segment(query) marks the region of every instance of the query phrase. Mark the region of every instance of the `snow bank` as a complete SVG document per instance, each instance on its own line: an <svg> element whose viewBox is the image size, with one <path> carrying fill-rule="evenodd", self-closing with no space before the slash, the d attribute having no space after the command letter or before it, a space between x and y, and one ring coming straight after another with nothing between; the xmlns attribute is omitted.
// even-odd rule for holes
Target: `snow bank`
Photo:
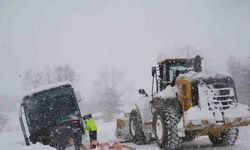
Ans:
<svg viewBox="0 0 250 150"><path fill-rule="evenodd" d="M10 145L0 145L0 149L3 150L57 150L57 149L47 146L43 145L38 143L38 144L33 145L29 146L19 145L12 145L14 144Z"/></svg>
<svg viewBox="0 0 250 150"><path fill-rule="evenodd" d="M19 132L0 133L0 150L55 150L57 149L47 146L43 145L39 143L33 145L27 146L25 144L23 136L21 131L17 131Z"/></svg>
<svg viewBox="0 0 250 150"><path fill-rule="evenodd" d="M167 48L167 50L160 51L158 56L156 60L158 64L159 63L160 63L166 60L167 59L185 58L193 58L198 55L202 56L201 52L197 50L194 48L190 47L186 45L184 46L176 46Z"/></svg>
<svg viewBox="0 0 250 150"><path fill-rule="evenodd" d="M105 122L101 120L97 120L96 122L98 135L98 141L102 143L102 142L117 141L118 141L118 140L115 134L116 127L116 123L115 121L113 122Z"/></svg>

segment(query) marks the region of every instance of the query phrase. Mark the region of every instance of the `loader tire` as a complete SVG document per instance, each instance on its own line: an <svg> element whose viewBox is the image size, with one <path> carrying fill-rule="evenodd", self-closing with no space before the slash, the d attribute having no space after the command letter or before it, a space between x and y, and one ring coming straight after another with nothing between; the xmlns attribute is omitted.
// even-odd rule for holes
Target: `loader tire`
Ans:
<svg viewBox="0 0 250 150"><path fill-rule="evenodd" d="M129 130L132 140L132 142L139 145L146 144L145 137L142 127L142 120L139 112L137 111L139 110L133 109L130 114L129 121Z"/></svg>
<svg viewBox="0 0 250 150"><path fill-rule="evenodd" d="M239 134L239 129L237 128L230 128L228 129L227 129L219 135L218 136L210 135L209 134L209 138L213 145L217 145L230 146L234 145L238 138Z"/></svg>
<svg viewBox="0 0 250 150"><path fill-rule="evenodd" d="M160 148L166 150L173 150L177 149L182 140L180 139L182 138L178 137L178 130L177 126L179 121L180 121L180 115L175 110L167 108L163 108L160 112L156 112L154 115L153 122L153 130L154 128L157 143Z"/></svg>

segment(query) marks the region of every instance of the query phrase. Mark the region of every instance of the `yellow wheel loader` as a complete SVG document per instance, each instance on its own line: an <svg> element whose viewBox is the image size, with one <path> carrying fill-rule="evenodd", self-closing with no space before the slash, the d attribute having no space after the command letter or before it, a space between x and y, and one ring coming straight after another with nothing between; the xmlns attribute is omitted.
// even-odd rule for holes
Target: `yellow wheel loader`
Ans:
<svg viewBox="0 0 250 150"><path fill-rule="evenodd" d="M197 136L208 135L211 142L215 145L234 145L238 137L239 133L238 127L250 125L250 112L249 107L238 103L237 95L234 80L230 74L216 74L212 75L206 74L202 71L202 58L198 55L194 57L165 58L158 61L158 67L152 67L152 74L153 78L152 83L152 94L149 96L144 89L140 89L139 93L143 95L136 103L135 108L131 111L129 116L124 119L124 127L129 128L130 138L131 141L137 144L145 144L151 141L155 140L160 148L166 150L172 150L177 149L181 142L193 140ZM123 127L116 126L118 129ZM122 135L120 135L120 139L122 139Z"/></svg>

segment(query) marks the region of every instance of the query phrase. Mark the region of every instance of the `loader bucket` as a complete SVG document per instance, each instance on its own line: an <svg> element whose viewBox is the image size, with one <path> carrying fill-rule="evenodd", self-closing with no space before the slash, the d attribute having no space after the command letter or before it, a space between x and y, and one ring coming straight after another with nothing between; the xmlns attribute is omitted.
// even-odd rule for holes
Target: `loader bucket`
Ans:
<svg viewBox="0 0 250 150"><path fill-rule="evenodd" d="M116 122L116 135L120 143L121 142L129 142L130 140L129 125L129 117L121 117L123 118L118 118Z"/></svg>

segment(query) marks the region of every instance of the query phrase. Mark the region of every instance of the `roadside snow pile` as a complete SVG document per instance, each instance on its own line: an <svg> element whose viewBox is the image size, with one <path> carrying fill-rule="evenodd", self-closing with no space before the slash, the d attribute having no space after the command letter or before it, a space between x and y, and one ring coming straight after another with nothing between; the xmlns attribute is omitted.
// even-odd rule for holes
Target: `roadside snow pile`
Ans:
<svg viewBox="0 0 250 150"><path fill-rule="evenodd" d="M193 58L198 55L202 55L200 51L196 50L195 48L191 48L185 45L186 46L176 46L167 48L167 50L160 51L158 56L156 60L158 64L159 63L160 63L166 60L167 59L188 58Z"/></svg>
<svg viewBox="0 0 250 150"><path fill-rule="evenodd" d="M15 144L9 145L0 145L0 149L3 150L56 150L56 149L49 146L46 146L39 143L36 143L38 144L28 146L22 145L13 145Z"/></svg>
<svg viewBox="0 0 250 150"><path fill-rule="evenodd" d="M16 132L0 133L0 150L55 150L57 149L47 146L43 145L39 143L33 145L33 144L29 146L26 146L24 140L21 130Z"/></svg>
<svg viewBox="0 0 250 150"><path fill-rule="evenodd" d="M97 129L98 135L98 140L101 144L103 142L114 141L118 141L117 137L115 135L116 124L115 120L114 122L105 122L101 120L96 120Z"/></svg>
<svg viewBox="0 0 250 150"><path fill-rule="evenodd" d="M164 90L159 92L155 95L156 97L165 98L175 98L176 96L177 91L177 87L176 86L172 87L171 86L167 86Z"/></svg>

